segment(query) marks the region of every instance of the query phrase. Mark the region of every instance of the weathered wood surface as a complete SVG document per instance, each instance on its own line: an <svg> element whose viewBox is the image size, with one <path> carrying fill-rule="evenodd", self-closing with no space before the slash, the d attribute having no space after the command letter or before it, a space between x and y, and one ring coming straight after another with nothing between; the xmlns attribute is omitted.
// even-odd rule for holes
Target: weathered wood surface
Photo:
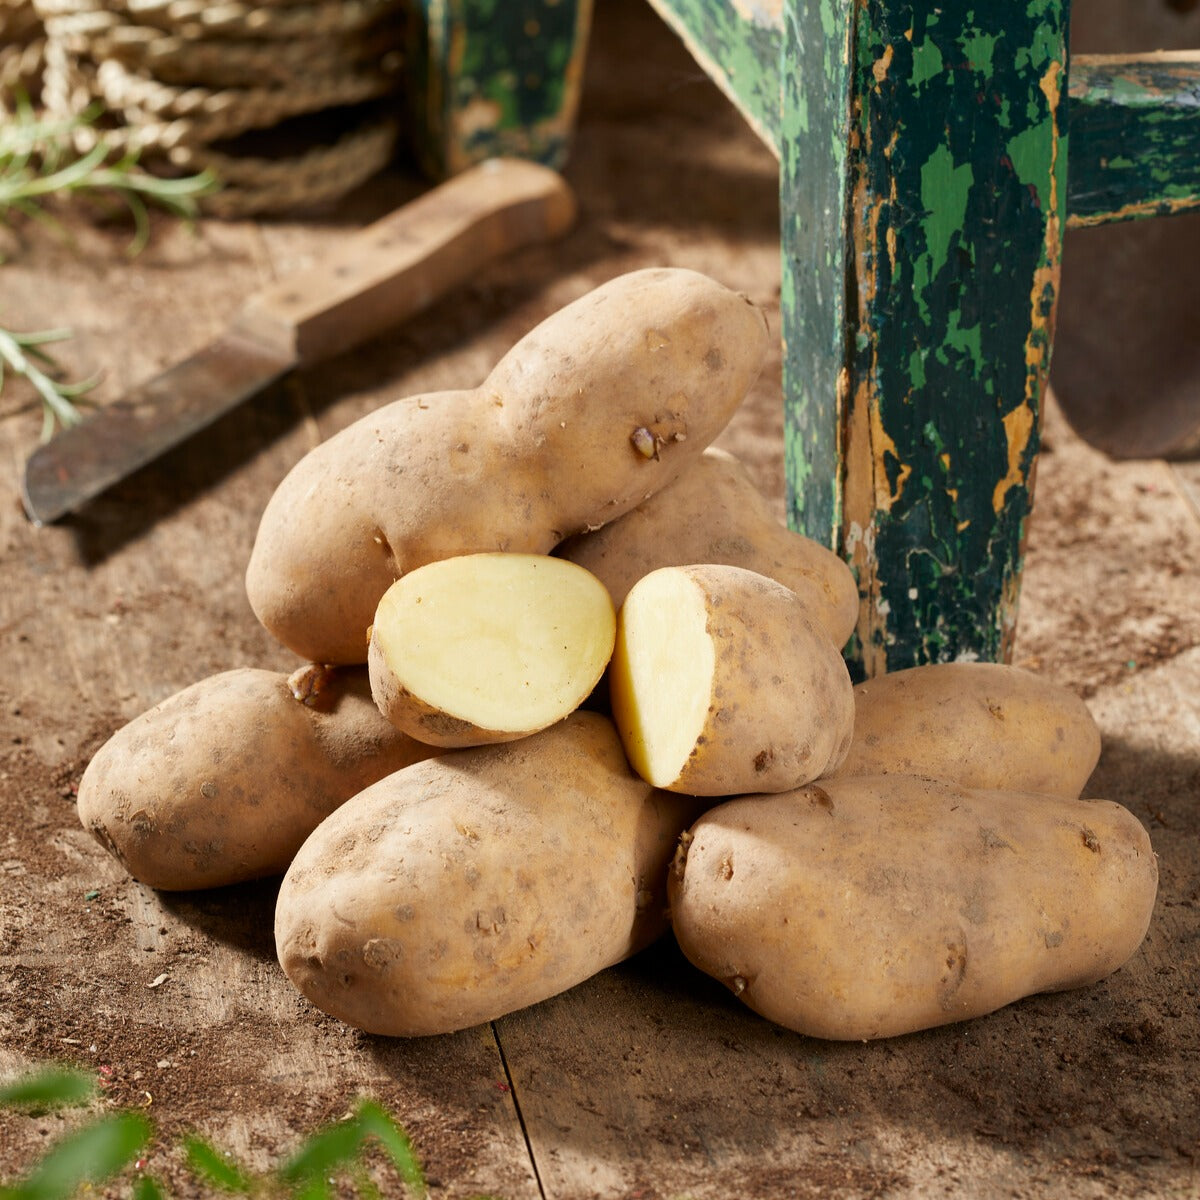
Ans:
<svg viewBox="0 0 1200 1200"><path fill-rule="evenodd" d="M1140 220L1069 229L1064 244L1064 268L1052 369L1052 385L1074 428L1098 447L1121 458L1160 455L1195 441L1200 432L1200 407L1194 382L1200 369L1200 338L1196 333L1196 314L1200 307L1200 212L1189 212L1164 220ZM1072 15L1072 48L1074 56L1125 55L1156 49L1193 54L1200 45L1200 5L1130 5L1121 0L1075 0ZM1072 137L1069 171L1077 148Z"/></svg>
<svg viewBox="0 0 1200 1200"><path fill-rule="evenodd" d="M419 159L431 177L446 177L488 157L507 154L531 158L559 167L568 153L574 130L592 14L592 0L418 0L407 11L407 90L411 109L410 130Z"/></svg>
<svg viewBox="0 0 1200 1200"><path fill-rule="evenodd" d="M1200 207L1200 155L1197 151L1200 120L1200 49L1075 55L1070 62L1070 160L1067 181L1067 211L1070 226L1091 225L1185 212ZM784 86L817 92L828 80L794 57L795 39L786 31L783 0L650 0L766 144L782 159L790 132L783 127L789 108L783 97ZM857 20L857 6L820 5L809 12L809 33L828 32L843 20L852 26Z"/></svg>
<svg viewBox="0 0 1200 1200"><path fill-rule="evenodd" d="M1196 771L1200 756L1200 617L1194 604L1200 525L1161 463L1112 464L1078 444L1051 411L1042 481L1051 526L1034 519L1017 660L1089 693L1107 742L1094 790L1128 805L1153 832L1164 884L1149 942L1129 966L1098 987L1024 1002L983 1020L870 1046L822 1044L772 1028L685 964L668 942L560 997L482 1029L417 1043L362 1037L315 1012L294 994L272 960L272 882L204 894L161 896L133 884L77 824L70 792L90 752L123 721L196 678L239 663L280 668L292 662L253 621L241 579L259 513L279 477L306 449L386 398L478 381L518 336L560 305L620 271L663 262L705 270L761 302L779 328L777 164L638 2L611 0L596 23L599 42L569 175L584 203L583 221L565 242L484 272L458 296L358 353L291 379L61 527L34 531L21 515L16 478L39 427L33 412L0 421L0 729L0 1074L54 1056L109 1069L111 1103L145 1106L167 1139L194 1126L253 1166L266 1166L368 1091L409 1127L438 1197L583 1198L918 1196L1040 1197L1189 1196L1199 1187L1200 917ZM1 269L0 318L27 328L67 323L78 335L63 351L74 375L106 370L101 401L211 337L248 291L312 259L420 186L398 171L324 218L259 225L203 223L196 239L162 226L146 256L128 263L122 237L77 228L74 249L34 232ZM780 362L775 358L721 443L744 456L783 514ZM0 1124L0 1179L26 1165L64 1120L8 1116ZM174 1182L182 1173L162 1142L149 1164Z"/></svg>
<svg viewBox="0 0 1200 1200"><path fill-rule="evenodd" d="M795 95L789 86L781 197L786 286L784 291L785 393L794 523L814 537L835 541L858 575L862 608L853 657L864 674L963 656L997 660L1009 657L1019 586L1023 529L1030 512L1041 400L1048 366L1065 205L1063 139L1066 21L1056 5L981 12L968 2L938 8L868 2L842 13L829 37L816 38L820 6L801 3L789 12L789 35L804 55L806 38L817 42L817 59L798 58ZM838 167L851 191L845 208L833 194L818 208L809 201L810 180ZM831 305L821 294L839 289L844 299Z"/></svg>
<svg viewBox="0 0 1200 1200"><path fill-rule="evenodd" d="M1071 61L1068 184L1069 223L1074 227L1180 213L1200 208L1200 50L1124 56L1075 55Z"/></svg>

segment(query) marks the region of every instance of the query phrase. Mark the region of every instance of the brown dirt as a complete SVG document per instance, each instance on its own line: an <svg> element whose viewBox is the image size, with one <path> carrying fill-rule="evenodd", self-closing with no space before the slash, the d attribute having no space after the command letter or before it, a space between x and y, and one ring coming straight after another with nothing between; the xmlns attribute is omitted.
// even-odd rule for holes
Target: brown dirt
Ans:
<svg viewBox="0 0 1200 1200"><path fill-rule="evenodd" d="M695 266L745 290L779 322L774 163L671 37L638 2L600 6L579 137L568 173L584 204L580 228L562 244L487 270L460 295L376 345L277 388L61 528L33 531L18 513L17 477L38 425L29 413L0 422L3 445L0 737L0 1076L48 1059L84 1064L104 1073L104 1106L143 1106L160 1130L150 1164L180 1196L199 1194L170 1147L195 1128L261 1170L368 1091L394 1110L417 1142L437 1195L680 1197L1200 1195L1200 816L1200 608L1194 599L1200 528L1170 469L1160 462L1113 463L1079 440L1050 406L1015 660L1088 696L1106 737L1106 751L1090 790L1124 802L1150 827L1163 870L1160 903L1144 950L1114 978L1080 992L1033 998L980 1021L868 1046L813 1043L758 1020L664 944L564 995L484 1029L411 1044L364 1036L312 1010L282 980L272 953L273 881L197 894L157 894L132 882L79 828L72 799L89 755L125 720L196 678L234 665L291 666L249 615L240 581L258 513L283 470L310 444L390 396L474 383L518 335L566 300L620 271L656 262ZM106 368L105 397L216 332L233 299L418 187L401 168L320 220L206 227L191 241L161 222L154 248L133 267L122 261L123 234L83 227L71 249L31 234L6 271L25 326L72 323L81 335L66 353L79 373ZM778 356L721 442L741 455L782 512ZM65 1123L47 1114L0 1121L0 1179L25 1168Z"/></svg>

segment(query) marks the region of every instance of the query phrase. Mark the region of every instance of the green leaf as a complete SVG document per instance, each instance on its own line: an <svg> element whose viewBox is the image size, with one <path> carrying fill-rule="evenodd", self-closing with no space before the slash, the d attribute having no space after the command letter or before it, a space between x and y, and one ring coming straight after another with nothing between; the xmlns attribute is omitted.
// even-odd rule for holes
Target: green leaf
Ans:
<svg viewBox="0 0 1200 1200"><path fill-rule="evenodd" d="M149 1176L142 1176L135 1183L133 1187L133 1200L165 1200L165 1194L155 1179Z"/></svg>
<svg viewBox="0 0 1200 1200"><path fill-rule="evenodd" d="M86 1182L99 1183L117 1174L133 1162L152 1135L152 1126L144 1116L134 1113L124 1113L96 1121L65 1137L53 1146L25 1179L9 1190L13 1200L67 1200Z"/></svg>
<svg viewBox="0 0 1200 1200"><path fill-rule="evenodd" d="M363 1136L358 1120L352 1119L319 1131L306 1140L290 1161L281 1168L282 1179L290 1183L302 1182L307 1185L312 1179L321 1179L333 1173L343 1165L355 1159L361 1147Z"/></svg>
<svg viewBox="0 0 1200 1200"><path fill-rule="evenodd" d="M62 1106L79 1106L89 1103L96 1095L97 1081L93 1074L68 1068L55 1068L51 1067L25 1076L0 1088L0 1105L21 1108L48 1108Z"/></svg>
<svg viewBox="0 0 1200 1200"><path fill-rule="evenodd" d="M207 1182L228 1191L245 1194L252 1192L254 1184L252 1179L211 1144L196 1135L185 1139L184 1147L189 1168Z"/></svg>
<svg viewBox="0 0 1200 1200"><path fill-rule="evenodd" d="M374 1137L381 1143L409 1189L419 1195L425 1195L427 1188L424 1173L411 1141L406 1133L383 1107L373 1101L365 1100L359 1104L356 1115L363 1137Z"/></svg>

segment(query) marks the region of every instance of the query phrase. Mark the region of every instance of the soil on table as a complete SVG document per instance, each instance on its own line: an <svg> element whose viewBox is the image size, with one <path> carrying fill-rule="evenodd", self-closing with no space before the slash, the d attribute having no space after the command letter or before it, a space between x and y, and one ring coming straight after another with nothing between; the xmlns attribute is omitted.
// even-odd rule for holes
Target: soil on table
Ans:
<svg viewBox="0 0 1200 1200"><path fill-rule="evenodd" d="M575 1197L1196 1195L1200 1190L1200 707L1200 607L1195 600L1200 524L1170 467L1157 461L1115 463L1079 439L1049 403L1015 661L1087 697L1105 734L1106 751L1088 792L1123 802L1150 829L1161 863L1161 895L1147 944L1123 971L1090 989L1029 999L982 1020L867 1046L818 1043L769 1026L687 965L669 940L563 996L482 1029L415 1043L368 1037L316 1012L287 985L275 961L272 928L276 880L174 896L134 884L78 824L73 800L89 756L126 720L200 677L241 664L288 670L295 664L253 621L240 580L259 514L282 473L311 445L390 397L474 384L525 329L604 279L638 266L672 264L704 270L748 293L780 327L776 164L648 8L618 0L599 7L578 138L567 173L582 202L580 227L562 243L486 269L460 294L361 352L283 383L62 526L35 531L19 512L19 467L37 439L37 417L27 411L0 420L5 455L0 487L0 640L0 1076L46 1060L83 1064L102 1073L104 1104L146 1110L160 1134L148 1164L178 1195L203 1194L179 1161L178 1138L196 1129L261 1171L369 1093L391 1108L413 1137L437 1196ZM78 333L63 355L79 376L103 368L102 401L211 337L248 290L300 264L422 186L402 164L331 213L271 223L204 223L194 237L158 220L152 248L132 264L123 259L124 234L75 221L69 247L33 230L8 248L3 318L30 328L69 323ZM778 350L721 444L739 455L783 514ZM0 1120L0 1180L22 1171L72 1118L48 1113Z"/></svg>

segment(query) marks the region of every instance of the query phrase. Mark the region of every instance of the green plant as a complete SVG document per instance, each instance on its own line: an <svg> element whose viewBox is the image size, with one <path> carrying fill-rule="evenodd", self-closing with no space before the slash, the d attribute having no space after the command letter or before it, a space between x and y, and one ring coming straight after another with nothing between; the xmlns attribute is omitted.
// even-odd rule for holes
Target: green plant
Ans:
<svg viewBox="0 0 1200 1200"><path fill-rule="evenodd" d="M367 1172L366 1153L375 1147L392 1166L410 1197L423 1197L428 1193L423 1171L409 1137L384 1108L371 1099L360 1100L348 1118L318 1130L273 1171L258 1175L244 1168L204 1138L192 1134L182 1141L183 1161L193 1176L214 1191L262 1198L289 1197L293 1200L329 1200L339 1177L349 1181L358 1196L377 1198L382 1194ZM141 1168L140 1157L155 1137L153 1124L140 1112L116 1112L93 1117L81 1127L59 1138L21 1180L0 1184L0 1200L67 1200L85 1185L116 1181L136 1168L130 1187L134 1200L165 1200L163 1184ZM36 1113L95 1103L99 1093L96 1075L63 1068L45 1068L0 1088L0 1106Z"/></svg>
<svg viewBox="0 0 1200 1200"><path fill-rule="evenodd" d="M64 340L71 336L70 331L64 329L19 333L0 327L0 392L3 388L6 370L25 378L34 388L41 400L43 413L42 442L47 441L53 433L56 425L67 427L78 423L82 418L75 401L96 385L98 377L71 384L56 379L52 373L57 370L57 362L42 348L47 344Z"/></svg>
<svg viewBox="0 0 1200 1200"><path fill-rule="evenodd" d="M95 144L83 154L75 149L75 134L94 124L103 111L96 105L75 117L57 120L38 116L26 98L17 98L13 116L0 121L0 221L9 222L12 213L58 225L43 205L53 196L113 197L126 207L136 228L128 249L134 255L144 248L150 235L149 208L152 204L190 222L199 214L198 200L218 189L217 178L207 171L181 178L161 178L140 168L136 151L117 152L101 130L94 131ZM48 440L56 427L77 424L81 418L74 401L96 384L95 378L68 385L54 378L55 361L41 347L71 336L66 329L19 333L0 327L0 389L5 369L28 380L41 399L43 414L42 441Z"/></svg>
<svg viewBox="0 0 1200 1200"><path fill-rule="evenodd" d="M43 206L48 196L81 195L116 197L127 209L136 227L129 254L141 252L149 237L149 205L154 205L188 221L198 216L198 199L213 193L220 185L210 170L179 178L164 178L141 169L137 149L118 151L103 131L93 128L91 149L81 153L76 148L76 136L81 129L93 126L104 110L96 104L76 116L62 119L39 117L27 100L18 100L13 119L0 123L0 219L7 220L11 211L36 219L50 220Z"/></svg>

